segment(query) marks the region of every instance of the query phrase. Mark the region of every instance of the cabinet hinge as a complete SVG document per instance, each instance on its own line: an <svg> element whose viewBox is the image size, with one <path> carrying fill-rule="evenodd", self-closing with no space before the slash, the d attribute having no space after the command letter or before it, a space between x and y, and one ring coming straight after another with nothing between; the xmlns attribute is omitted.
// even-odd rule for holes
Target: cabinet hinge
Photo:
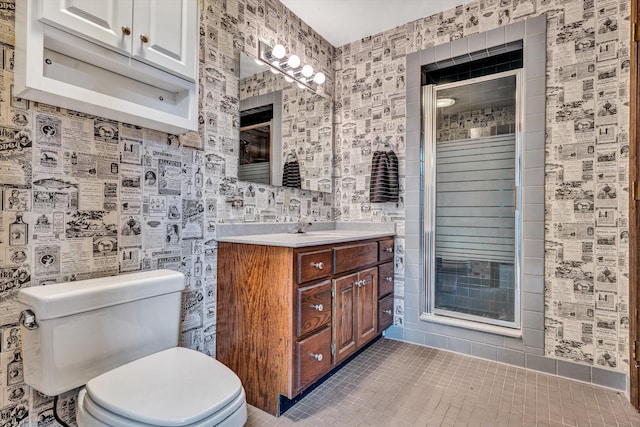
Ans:
<svg viewBox="0 0 640 427"><path fill-rule="evenodd" d="M632 39L635 43L636 42L640 41L640 37L639 24L640 23L636 22L632 24Z"/></svg>
<svg viewBox="0 0 640 427"><path fill-rule="evenodd" d="M630 182L630 195L634 201L640 201L640 188L637 181L636 182L635 180Z"/></svg>
<svg viewBox="0 0 640 427"><path fill-rule="evenodd" d="M335 348L334 344L332 343L330 346L330 350L331 356L334 356Z"/></svg>
<svg viewBox="0 0 640 427"><path fill-rule="evenodd" d="M632 346L632 358L636 368L640 366L640 362L638 359L638 343L637 341L633 341Z"/></svg>
<svg viewBox="0 0 640 427"><path fill-rule="evenodd" d="M333 300L335 297L335 288L331 288L331 296Z"/></svg>

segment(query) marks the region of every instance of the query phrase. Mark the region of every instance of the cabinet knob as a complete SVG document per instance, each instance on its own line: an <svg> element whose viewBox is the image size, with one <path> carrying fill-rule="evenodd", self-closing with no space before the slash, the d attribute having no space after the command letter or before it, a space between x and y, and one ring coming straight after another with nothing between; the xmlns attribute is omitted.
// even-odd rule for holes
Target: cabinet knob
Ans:
<svg viewBox="0 0 640 427"><path fill-rule="evenodd" d="M322 270L324 268L324 264L323 262L320 262L316 263L312 263L312 266L320 270Z"/></svg>
<svg viewBox="0 0 640 427"><path fill-rule="evenodd" d="M393 280L393 277L392 276L388 276L383 280L390 282L394 281Z"/></svg>
<svg viewBox="0 0 640 427"><path fill-rule="evenodd" d="M149 41L149 37L147 35L143 34L140 35L140 40L144 43L148 43Z"/></svg>
<svg viewBox="0 0 640 427"><path fill-rule="evenodd" d="M123 35L127 36L131 35L131 28L125 25L121 27L121 32L122 30Z"/></svg>
<svg viewBox="0 0 640 427"><path fill-rule="evenodd" d="M317 311L322 312L324 307L323 306L322 304L318 304L316 305L312 305L312 308L316 309Z"/></svg>
<svg viewBox="0 0 640 427"><path fill-rule="evenodd" d="M321 354L311 354L311 358L312 357L319 362L321 362L323 359L323 355Z"/></svg>
<svg viewBox="0 0 640 427"><path fill-rule="evenodd" d="M386 310L385 310L382 312L388 315L392 315L392 310L390 309Z"/></svg>
<svg viewBox="0 0 640 427"><path fill-rule="evenodd" d="M393 247L388 247L383 250L388 253L392 253L393 251Z"/></svg>

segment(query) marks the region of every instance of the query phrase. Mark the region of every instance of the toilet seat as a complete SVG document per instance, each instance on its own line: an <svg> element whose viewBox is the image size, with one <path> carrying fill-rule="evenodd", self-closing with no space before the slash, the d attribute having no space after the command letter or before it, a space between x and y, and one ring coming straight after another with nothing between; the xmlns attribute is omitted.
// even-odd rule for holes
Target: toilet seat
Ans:
<svg viewBox="0 0 640 427"><path fill-rule="evenodd" d="M231 370L216 360L196 351L178 347L162 351L129 363L90 380L81 393L78 404L78 419L88 419L90 425L128 426L145 427L153 426L176 427L206 427L222 423L228 418L238 418L238 425L242 425L246 419L246 409L245 394L239 379Z"/></svg>
<svg viewBox="0 0 640 427"><path fill-rule="evenodd" d="M82 389L79 394L78 401L78 411L76 415L76 419L80 427L158 427L158 425L138 422L121 416L105 409L96 404L87 396L86 389ZM188 424L184 424L180 427L200 427L223 426L243 426L247 419L246 399L244 391L229 406L221 411L195 423Z"/></svg>

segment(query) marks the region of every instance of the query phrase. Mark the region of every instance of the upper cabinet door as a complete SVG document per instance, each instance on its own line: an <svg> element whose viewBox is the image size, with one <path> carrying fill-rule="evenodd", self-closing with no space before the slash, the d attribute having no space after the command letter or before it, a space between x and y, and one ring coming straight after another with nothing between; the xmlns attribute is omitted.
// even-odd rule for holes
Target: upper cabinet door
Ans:
<svg viewBox="0 0 640 427"><path fill-rule="evenodd" d="M131 53L133 0L40 0L40 11L39 20L47 24L100 44L106 47L127 55Z"/></svg>
<svg viewBox="0 0 640 427"><path fill-rule="evenodd" d="M133 27L135 32L132 53L133 57L147 63L193 82L196 80L197 70L199 35L198 0L135 0L133 12L134 23Z"/></svg>

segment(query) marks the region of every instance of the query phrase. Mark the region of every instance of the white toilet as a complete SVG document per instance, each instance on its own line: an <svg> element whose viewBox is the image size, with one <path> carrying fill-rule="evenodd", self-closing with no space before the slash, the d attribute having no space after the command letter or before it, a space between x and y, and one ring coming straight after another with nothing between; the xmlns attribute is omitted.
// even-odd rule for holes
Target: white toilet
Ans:
<svg viewBox="0 0 640 427"><path fill-rule="evenodd" d="M136 427L165 426L179 427L242 426L248 420L245 393L239 378L228 368L214 359L196 351L177 347L184 276L180 273L168 270L153 271L28 288L20 290L18 297L22 312L21 317L25 382L42 393L53 396L86 384L79 395L76 417L79 427L90 426Z"/></svg>

